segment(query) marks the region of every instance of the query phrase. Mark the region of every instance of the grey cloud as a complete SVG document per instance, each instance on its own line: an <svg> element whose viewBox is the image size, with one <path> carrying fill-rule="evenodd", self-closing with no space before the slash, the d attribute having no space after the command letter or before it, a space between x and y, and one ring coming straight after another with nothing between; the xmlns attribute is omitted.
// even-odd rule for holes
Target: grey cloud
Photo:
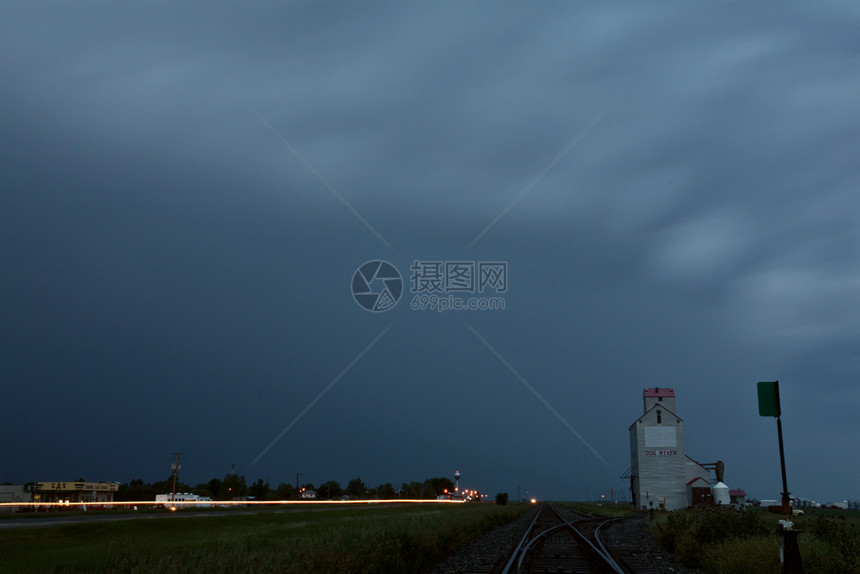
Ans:
<svg viewBox="0 0 860 574"><path fill-rule="evenodd" d="M80 473L160 479L162 456L178 448L196 454L200 481L250 461L383 327L350 299L349 277L364 260L389 256L405 275L413 258L508 260L511 284L506 312L471 316L469 322L611 463L612 473L579 467L583 445L554 436L552 449L532 448L554 428L544 409L462 326L462 316L413 313L404 298L392 312L397 326L253 468L276 481L299 469L311 479L411 480L464 467L488 490L531 484L566 497L584 497L584 484L613 483L627 464L626 426L639 412L642 386L675 386L695 456L728 458L733 483L762 498L776 492L758 452L734 452L731 447L762 428L748 393L758 379L778 377L785 382L786 424L798 433L791 449L799 489L819 497L849 497L850 483L811 474L849 445L857 403L858 181L857 41L846 6L813 7L660 5L446 6L275 4L199 9L165 3L142 6L16 5L0 25L4 81L0 94L2 192L0 196L3 379L13 381L12 400L26 401L25 387L46 389L38 420L13 417L0 423L5 434L33 436L50 447L42 458L14 449L0 459L14 481ZM83 419L82 433L115 427L113 440L131 442L165 393L178 389L199 399L203 407L169 411L145 453L107 469L95 456L76 459L49 441L50 433ZM595 117L606 114L467 254L466 247ZM254 114L263 116L397 251L393 255ZM74 420L66 407L85 386L99 401L79 401ZM122 410L128 398L139 402L141 413Z"/></svg>

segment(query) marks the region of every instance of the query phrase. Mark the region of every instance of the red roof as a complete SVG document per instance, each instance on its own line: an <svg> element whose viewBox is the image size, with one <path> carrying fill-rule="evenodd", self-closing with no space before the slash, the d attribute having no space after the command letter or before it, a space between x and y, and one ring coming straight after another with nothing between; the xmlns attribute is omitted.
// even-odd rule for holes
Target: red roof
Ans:
<svg viewBox="0 0 860 574"><path fill-rule="evenodd" d="M644 388L644 397L676 397L673 388L657 387L655 388Z"/></svg>
<svg viewBox="0 0 860 574"><path fill-rule="evenodd" d="M737 490L730 490L729 493L730 496L741 497L746 497L746 495L745 491L740 489L735 489Z"/></svg>

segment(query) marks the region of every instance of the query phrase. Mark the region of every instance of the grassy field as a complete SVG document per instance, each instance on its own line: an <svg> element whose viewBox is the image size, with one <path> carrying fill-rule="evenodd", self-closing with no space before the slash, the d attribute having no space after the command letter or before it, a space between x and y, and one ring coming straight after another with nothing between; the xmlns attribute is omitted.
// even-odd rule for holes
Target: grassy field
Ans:
<svg viewBox="0 0 860 574"><path fill-rule="evenodd" d="M528 505L463 504L459 505L416 505L365 507L333 507L262 512L249 515L210 516L183 516L182 512L157 518L0 530L0 573L136 573L334 572L379 573L426 571L482 533L512 520L529 509Z"/></svg>
<svg viewBox="0 0 860 574"><path fill-rule="evenodd" d="M761 574L777 574L782 571L778 553L779 541L776 531L778 522L783 516L758 509L752 509L741 512L728 509L689 509L670 513L659 513L654 526L655 535L663 547L679 556L687 565L701 568L710 574L746 574L750 572ZM792 517L795 529L802 531L798 538L804 569L811 574L860 574L860 510L804 509L804 515Z"/></svg>

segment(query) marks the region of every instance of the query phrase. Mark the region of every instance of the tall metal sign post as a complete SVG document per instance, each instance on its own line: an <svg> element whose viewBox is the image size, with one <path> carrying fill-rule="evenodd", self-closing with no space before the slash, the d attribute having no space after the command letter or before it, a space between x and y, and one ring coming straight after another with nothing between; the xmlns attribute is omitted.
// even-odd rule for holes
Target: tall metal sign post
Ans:
<svg viewBox="0 0 860 574"><path fill-rule="evenodd" d="M757 383L759 411L760 416L769 416L776 417L777 424L782 482L782 511L786 519L780 522L779 530L780 540L780 551L784 574L804 574L797 538L798 531L793 529L793 525L790 519L791 515L790 494L788 490L787 483L781 420L781 413L778 381Z"/></svg>

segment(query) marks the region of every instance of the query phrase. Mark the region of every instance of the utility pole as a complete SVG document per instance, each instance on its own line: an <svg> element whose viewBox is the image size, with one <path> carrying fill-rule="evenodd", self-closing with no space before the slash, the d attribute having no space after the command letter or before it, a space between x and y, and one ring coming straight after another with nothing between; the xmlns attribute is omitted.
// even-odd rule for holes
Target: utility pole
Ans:
<svg viewBox="0 0 860 574"><path fill-rule="evenodd" d="M180 458L185 454L180 452L175 452L171 454L174 456L174 461L170 468L172 468L173 480L171 502L175 501L177 479L179 470L181 469Z"/></svg>
<svg viewBox="0 0 860 574"><path fill-rule="evenodd" d="M299 489L299 478L301 473L296 472L296 491L300 490Z"/></svg>

